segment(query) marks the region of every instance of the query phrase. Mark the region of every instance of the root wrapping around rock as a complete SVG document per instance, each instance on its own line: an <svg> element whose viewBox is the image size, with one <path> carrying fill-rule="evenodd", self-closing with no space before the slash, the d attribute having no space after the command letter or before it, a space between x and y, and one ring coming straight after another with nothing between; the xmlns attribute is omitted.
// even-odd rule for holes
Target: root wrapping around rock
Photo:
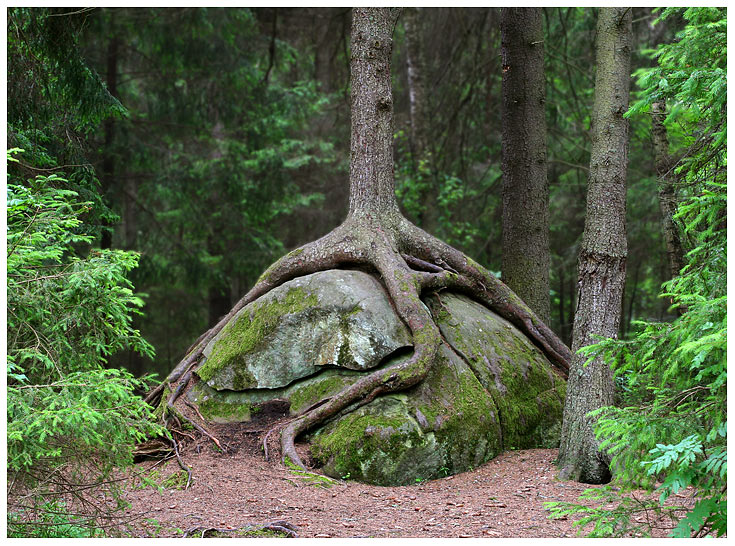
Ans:
<svg viewBox="0 0 735 546"><path fill-rule="evenodd" d="M368 266L379 274L397 314L407 326L413 338L414 352L409 359L380 370L369 373L338 393L310 408L286 425L281 432L282 457L306 470L293 445L298 435L330 419L346 408L364 405L379 395L406 389L420 383L429 373L441 341L440 332L427 308L421 301L422 294L447 289L466 294L512 323L543 351L562 376L568 376L571 351L533 312L518 296L492 274L459 251L423 231L403 218L385 222L362 216L359 220L351 218L324 237L288 253L268 268L254 286L219 323L203 335L186 357L171 373L165 382L170 386L179 381L183 384L188 382L207 345L242 308L274 288L296 277L345 266ZM183 389L180 384L166 402L171 407Z"/></svg>

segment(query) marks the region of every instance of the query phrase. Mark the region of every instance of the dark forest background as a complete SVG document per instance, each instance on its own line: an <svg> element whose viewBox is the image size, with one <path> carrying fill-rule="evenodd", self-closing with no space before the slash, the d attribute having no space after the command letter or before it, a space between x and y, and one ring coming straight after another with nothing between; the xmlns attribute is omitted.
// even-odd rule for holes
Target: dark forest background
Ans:
<svg viewBox="0 0 735 546"><path fill-rule="evenodd" d="M191 8L105 9L70 11L18 9L9 11L9 144L26 150L11 171L23 177L63 170L74 188L97 204L84 222L94 226L99 247L140 251L141 259L130 279L146 301L144 314L136 317L135 326L156 350L155 359L130 352L115 356L112 363L125 366L137 375L153 370L163 377L201 333L223 316L275 258L290 249L321 236L340 223L347 211L349 146L349 54L350 8L195 9ZM401 20L396 28L393 67L396 180L401 208L408 217L496 272L501 269L501 79L499 8L424 9L416 29L425 65L429 161L418 158L411 128L406 32ZM548 167L551 237L551 327L569 344L575 308L577 253L583 230L590 143L590 113L593 95L596 10L591 8L544 8ZM667 319L670 302L658 297L660 285L669 278L661 229L649 116L632 118L628 188L628 269L621 334L626 335L635 319ZM655 15L649 9L635 8L633 70L655 64L643 51L673 36L676 20L654 26ZM437 188L436 214L427 218L421 196L427 187ZM58 79L46 79L46 55L65 66Z"/></svg>

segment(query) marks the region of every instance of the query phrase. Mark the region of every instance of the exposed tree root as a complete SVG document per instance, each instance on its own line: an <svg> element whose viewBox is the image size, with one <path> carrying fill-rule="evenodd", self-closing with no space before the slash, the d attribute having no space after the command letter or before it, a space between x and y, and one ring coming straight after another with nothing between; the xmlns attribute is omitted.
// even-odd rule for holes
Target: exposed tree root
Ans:
<svg viewBox="0 0 735 546"><path fill-rule="evenodd" d="M274 288L296 277L345 266L367 266L379 274L397 314L407 326L413 338L414 352L408 360L365 375L344 390L312 407L287 424L281 433L282 456L302 468L307 469L296 452L294 442L298 435L324 422L346 408L365 404L382 394L407 389L423 381L429 372L441 342L440 332L428 310L420 298L423 294L445 289L461 292L475 299L515 325L544 352L560 374L567 377L571 357L570 350L531 310L522 300L492 274L457 250L416 227L397 213L377 219L365 214L357 217L351 215L343 224L324 237L290 252L268 268L255 285L216 326L204 334L164 382L172 393L165 403L170 409L191 378L206 346L243 307ZM162 386L158 394L166 391Z"/></svg>
<svg viewBox="0 0 735 546"><path fill-rule="evenodd" d="M250 533L261 531L271 531L278 532L292 538L298 538L297 531L297 527L290 523L284 520L280 520L257 526L246 526L233 529L223 528L213 528L200 526L187 529L184 533L183 538L198 536L200 538L204 538L213 534L215 536L223 534L243 532Z"/></svg>
<svg viewBox="0 0 735 546"><path fill-rule="evenodd" d="M172 434L170 439L172 443L174 450L175 456L179 465L181 469L187 472L187 482L184 489L188 489L191 483L192 477L192 472L191 468L184 463L179 450L178 443Z"/></svg>

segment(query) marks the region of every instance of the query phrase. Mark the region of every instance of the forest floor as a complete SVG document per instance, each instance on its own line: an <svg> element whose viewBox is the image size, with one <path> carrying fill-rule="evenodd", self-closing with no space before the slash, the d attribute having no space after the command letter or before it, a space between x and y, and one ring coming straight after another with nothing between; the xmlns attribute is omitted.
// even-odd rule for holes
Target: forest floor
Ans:
<svg viewBox="0 0 735 546"><path fill-rule="evenodd" d="M269 429L249 423L240 425L216 426L210 430L227 446L227 453L219 452L208 439L200 439L182 448L182 459L192 468L192 484L187 490L181 487L181 469L174 458L164 463L144 462L137 465L159 484L176 473L180 485L159 490L149 485L130 489L126 498L131 504L127 515L132 518L129 527L135 537L162 537L201 536L203 530L219 530L219 536L229 536L245 526L260 526L275 521L285 521L295 528L299 537L392 537L396 538L419 537L509 537L573 537L578 535L572 519L553 520L544 503L555 501L577 501L579 494L591 486L556 479L556 449L536 449L506 452L472 471L406 486L386 487L369 485L347 480L336 480L287 468L280 462L275 433L269 439L271 462L265 460L261 442ZM298 448L306 455L304 444Z"/></svg>

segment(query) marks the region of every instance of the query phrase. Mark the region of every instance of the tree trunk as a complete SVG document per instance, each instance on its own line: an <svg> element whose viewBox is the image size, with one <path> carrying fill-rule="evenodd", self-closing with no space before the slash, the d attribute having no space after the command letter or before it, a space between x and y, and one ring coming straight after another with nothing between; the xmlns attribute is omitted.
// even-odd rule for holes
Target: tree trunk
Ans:
<svg viewBox="0 0 735 546"><path fill-rule="evenodd" d="M429 115L427 86L426 82L427 74L422 40L421 23L422 13L420 8L404 8L403 17L406 45L408 81L411 128L411 146L414 168L416 174L422 185L420 201L422 210L421 212L420 225L424 230L435 233L437 229L439 216L438 201L439 188L433 174L428 128Z"/></svg>
<svg viewBox="0 0 735 546"><path fill-rule="evenodd" d="M427 153L429 146L427 130L428 120L426 84L426 69L421 35L421 8L404 8L403 19L405 31L410 112L412 139L412 149L414 157L421 158Z"/></svg>
<svg viewBox="0 0 735 546"><path fill-rule="evenodd" d="M666 108L664 100L653 103L651 112L652 122L652 136L655 159L655 166L658 178L658 196L661 214L661 223L666 247L671 278L677 277L685 264L683 247L679 235L678 229L673 219L677 207L675 166L669 154L669 146L666 129L663 122L666 116Z"/></svg>
<svg viewBox="0 0 735 546"><path fill-rule="evenodd" d="M103 186L103 195L109 193L114 186L115 180L115 160L113 146L115 130L115 122L112 117L108 117L104 122L104 148L105 152L102 161L101 175ZM108 43L106 70L106 83L108 91L112 96L117 96L117 80L119 39L113 30L113 34ZM110 225L102 231L100 246L103 250L112 248L112 226Z"/></svg>
<svg viewBox="0 0 735 546"><path fill-rule="evenodd" d="M502 155L503 189L502 280L527 303L544 322L550 322L550 292L549 279L550 259L549 236L549 192L546 169L545 89L542 14L540 8L503 8L501 14L502 78Z"/></svg>
<svg viewBox="0 0 735 546"><path fill-rule="evenodd" d="M400 10L393 9L353 9L353 32L351 58L351 133L349 217L366 216L376 219L400 216L395 194L393 159L393 109L390 66L392 47L392 33Z"/></svg>
<svg viewBox="0 0 735 546"><path fill-rule="evenodd" d="M560 477L588 483L605 483L610 480L609 457L601 451L594 434L594 421L587 416L589 412L614 403L614 387L612 371L600 357L585 365L587 358L576 353L580 348L596 343L594 336L617 338L622 308L622 297L625 279L627 248L625 225L625 213L628 125L623 115L628 109L632 28L631 8L601 8L598 16L597 37L597 68L592 132L593 140L590 162L585 229L579 258L578 309L575 315L572 351L574 355L569 375L559 456Z"/></svg>

